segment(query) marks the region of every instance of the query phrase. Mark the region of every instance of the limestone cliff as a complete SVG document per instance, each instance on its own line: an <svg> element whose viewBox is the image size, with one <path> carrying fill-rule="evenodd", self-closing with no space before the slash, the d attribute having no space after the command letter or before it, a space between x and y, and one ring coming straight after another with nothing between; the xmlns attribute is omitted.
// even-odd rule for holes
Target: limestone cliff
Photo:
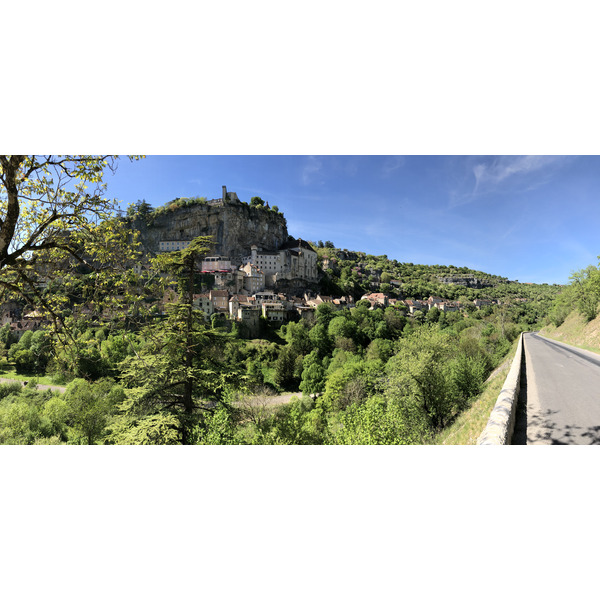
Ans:
<svg viewBox="0 0 600 600"><path fill-rule="evenodd" d="M488 280L480 279L474 276L466 275L456 275L454 276L438 276L437 278L441 283L458 285L470 288L479 289L495 286L494 284Z"/></svg>
<svg viewBox="0 0 600 600"><path fill-rule="evenodd" d="M131 227L140 231L144 252L155 255L159 250L160 242L190 240L198 236L211 236L214 242L210 254L229 257L233 263L241 261L241 257L248 255L253 244L268 250L278 250L288 239L287 223L283 215L262 207L256 208L238 201L228 201L221 203L214 202L174 208L156 212L146 219L138 217L131 222Z"/></svg>

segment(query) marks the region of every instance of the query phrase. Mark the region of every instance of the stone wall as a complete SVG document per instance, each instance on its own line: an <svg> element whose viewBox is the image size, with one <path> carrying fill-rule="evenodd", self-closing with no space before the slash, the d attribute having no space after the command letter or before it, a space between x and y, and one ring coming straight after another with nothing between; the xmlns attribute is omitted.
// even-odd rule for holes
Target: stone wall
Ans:
<svg viewBox="0 0 600 600"><path fill-rule="evenodd" d="M519 397L521 372L523 356L523 333L521 333L516 353L512 363L511 368L484 430L478 439L478 445L510 445L516 418L516 409Z"/></svg>

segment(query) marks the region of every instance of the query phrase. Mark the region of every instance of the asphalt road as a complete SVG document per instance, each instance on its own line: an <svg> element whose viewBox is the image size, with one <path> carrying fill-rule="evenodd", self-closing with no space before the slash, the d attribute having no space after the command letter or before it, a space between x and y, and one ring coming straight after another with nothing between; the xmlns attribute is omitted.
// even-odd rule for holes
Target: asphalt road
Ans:
<svg viewBox="0 0 600 600"><path fill-rule="evenodd" d="M600 444L600 355L540 336L534 333L526 333L524 337L524 345L526 370L519 402L513 444Z"/></svg>

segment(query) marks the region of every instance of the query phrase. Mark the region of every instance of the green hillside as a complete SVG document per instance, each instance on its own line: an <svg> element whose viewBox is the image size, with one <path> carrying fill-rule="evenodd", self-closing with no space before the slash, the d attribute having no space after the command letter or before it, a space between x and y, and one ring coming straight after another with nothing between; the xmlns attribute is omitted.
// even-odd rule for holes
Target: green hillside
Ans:
<svg viewBox="0 0 600 600"><path fill-rule="evenodd" d="M322 284L325 292L332 294L351 294L356 297L368 292L382 292L398 298L426 298L430 296L437 296L448 300L505 299L513 302L526 301L534 304L527 309L529 313L534 315L534 322L546 315L554 300L561 290L561 286L556 285L523 283L511 281L504 277L453 265L424 265L400 262L389 258L385 255L375 256L359 252L335 248L332 243L313 242L324 277ZM448 283L452 279L457 283Z"/></svg>

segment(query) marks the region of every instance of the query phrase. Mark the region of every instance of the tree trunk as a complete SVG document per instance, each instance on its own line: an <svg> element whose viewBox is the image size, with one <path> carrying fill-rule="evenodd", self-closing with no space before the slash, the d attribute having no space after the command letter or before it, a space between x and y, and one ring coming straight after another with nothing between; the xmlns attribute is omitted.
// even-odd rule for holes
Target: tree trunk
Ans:
<svg viewBox="0 0 600 600"><path fill-rule="evenodd" d="M194 353L192 336L193 330L193 305L194 283L194 271L195 255L191 254L187 259L189 274L187 297L186 345L185 352L185 363L188 374L184 386L184 420L182 434L182 443L185 445L190 444L190 431L194 409L193 398L193 381L190 376L193 365L193 353Z"/></svg>

